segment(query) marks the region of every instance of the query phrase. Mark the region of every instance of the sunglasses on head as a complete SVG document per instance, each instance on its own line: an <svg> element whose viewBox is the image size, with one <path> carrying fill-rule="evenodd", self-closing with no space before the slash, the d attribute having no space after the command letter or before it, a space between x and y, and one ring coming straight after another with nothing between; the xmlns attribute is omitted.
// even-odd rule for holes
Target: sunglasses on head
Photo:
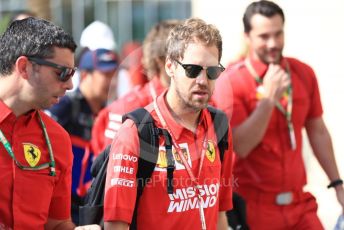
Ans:
<svg viewBox="0 0 344 230"><path fill-rule="evenodd" d="M186 76L190 78L197 78L202 70L205 69L206 71L207 76L209 80L213 80L217 79L220 75L225 69L220 63L219 66L210 66L205 68L202 66L194 64L184 64L177 60L175 60L176 62L184 68Z"/></svg>
<svg viewBox="0 0 344 230"><path fill-rule="evenodd" d="M65 82L69 80L74 74L77 68L76 67L72 68L63 66L46 60L34 57L27 57L29 58L27 59L36 64L41 65L52 67L61 71L61 72L59 75L59 80L63 82Z"/></svg>

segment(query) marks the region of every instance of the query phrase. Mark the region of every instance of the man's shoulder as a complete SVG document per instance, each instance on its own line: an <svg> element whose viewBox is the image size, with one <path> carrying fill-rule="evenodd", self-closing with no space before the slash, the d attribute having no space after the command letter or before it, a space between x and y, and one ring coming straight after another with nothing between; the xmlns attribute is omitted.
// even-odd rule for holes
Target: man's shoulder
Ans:
<svg viewBox="0 0 344 230"><path fill-rule="evenodd" d="M241 76L245 73L246 69L246 66L244 60L238 60L240 61L233 62L228 64L225 71L222 73L220 78L224 79L235 78Z"/></svg>
<svg viewBox="0 0 344 230"><path fill-rule="evenodd" d="M312 70L312 67L308 64L298 59L291 57L286 57L286 59L291 67L291 68L296 69L294 68L301 69Z"/></svg>
<svg viewBox="0 0 344 230"><path fill-rule="evenodd" d="M226 69L228 71L237 71L243 69L245 67L245 63L244 60L240 59L242 60L240 60L233 62L229 63Z"/></svg>
<svg viewBox="0 0 344 230"><path fill-rule="evenodd" d="M147 99L147 95L146 88L144 87L137 87L139 88L135 88L127 94L120 98L114 101L107 107L107 111L110 113L120 114L122 115L140 107L142 107L146 106L146 105L151 102Z"/></svg>

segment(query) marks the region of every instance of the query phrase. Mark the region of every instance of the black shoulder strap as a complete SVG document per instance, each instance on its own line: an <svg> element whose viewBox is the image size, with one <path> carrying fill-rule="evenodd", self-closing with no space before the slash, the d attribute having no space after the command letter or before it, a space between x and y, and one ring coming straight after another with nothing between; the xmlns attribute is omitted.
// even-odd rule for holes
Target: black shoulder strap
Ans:
<svg viewBox="0 0 344 230"><path fill-rule="evenodd" d="M79 224L83 225L94 224L98 224L103 227L103 212L104 194L106 177L107 167L109 157L110 145L108 145L104 151L96 158L92 165L91 169L91 173L94 179L93 180L90 188L88 191L84 201L84 206L79 206Z"/></svg>
<svg viewBox="0 0 344 230"><path fill-rule="evenodd" d="M158 158L159 138L159 131L156 127L154 123L153 119L149 112L143 108L139 108L123 116L122 121L123 122L128 118L134 121L137 127L140 144L140 155L138 163L137 177L137 195L136 200L135 209L130 227L130 229L136 229L137 221L137 210L140 197L142 195L144 187L150 178L154 170Z"/></svg>
<svg viewBox="0 0 344 230"><path fill-rule="evenodd" d="M141 180L138 182L138 186L143 188L153 172L158 158L159 138L159 132L154 123L153 119L150 114L147 110L143 108L138 109L133 111L123 116L122 121L123 123L128 118L134 121L137 126L140 144L140 155L138 165L137 178ZM139 170L143 168L145 170Z"/></svg>
<svg viewBox="0 0 344 230"><path fill-rule="evenodd" d="M229 129L228 119L226 115L223 111L217 109L211 106L208 106L208 111L210 112L212 119L214 123L214 128L216 133L219 151L220 151L220 157L222 163L224 155L225 152L228 148L228 127Z"/></svg>

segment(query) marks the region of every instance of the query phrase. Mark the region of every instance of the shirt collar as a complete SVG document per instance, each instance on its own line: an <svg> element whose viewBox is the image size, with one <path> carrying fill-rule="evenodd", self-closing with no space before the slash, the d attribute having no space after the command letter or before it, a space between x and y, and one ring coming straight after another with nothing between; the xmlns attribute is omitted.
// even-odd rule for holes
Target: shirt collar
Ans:
<svg viewBox="0 0 344 230"><path fill-rule="evenodd" d="M14 115L11 109L1 100L0 101L0 123L1 123L11 114L13 114Z"/></svg>
<svg viewBox="0 0 344 230"><path fill-rule="evenodd" d="M12 110L1 100L0 101L0 123L1 123L7 118L10 116L13 116L15 120L16 118L16 117ZM20 117L23 116L25 117L26 121L25 123L27 124L34 119L34 117L38 114L35 114L39 111L35 110L31 110L26 113L20 116Z"/></svg>
<svg viewBox="0 0 344 230"><path fill-rule="evenodd" d="M166 95L168 90L166 89L161 95L157 97L157 103L161 113L167 124L169 128L174 135L176 139L179 139L182 133L185 128L176 121L169 110L168 107L166 100ZM200 114L197 130L199 126L203 126L207 129L206 125L209 119L207 118L210 118L206 116L205 110L207 110L208 109L203 109Z"/></svg>

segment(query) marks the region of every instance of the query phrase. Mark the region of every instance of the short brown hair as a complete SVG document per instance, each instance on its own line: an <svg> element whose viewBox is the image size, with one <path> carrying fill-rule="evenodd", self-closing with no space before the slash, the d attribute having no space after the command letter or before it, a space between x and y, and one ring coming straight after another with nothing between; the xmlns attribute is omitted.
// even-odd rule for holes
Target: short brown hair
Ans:
<svg viewBox="0 0 344 230"><path fill-rule="evenodd" d="M221 61L222 51L222 39L219 31L214 25L210 24L206 24L206 22L201 19L196 18L192 18L187 20L182 24L177 26L171 31L167 40L167 58L172 60L176 60L180 58L183 58L185 50L189 44L198 41L202 43L207 46L215 45L217 47L219 54L218 60Z"/></svg>
<svg viewBox="0 0 344 230"><path fill-rule="evenodd" d="M161 71L165 71L165 69L161 69L159 63L164 63L166 58L166 41L171 30L177 25L181 24L181 21L177 20L166 20L158 23L150 30L145 39L143 43L143 57L142 62L148 78L151 79L155 76L161 73Z"/></svg>

